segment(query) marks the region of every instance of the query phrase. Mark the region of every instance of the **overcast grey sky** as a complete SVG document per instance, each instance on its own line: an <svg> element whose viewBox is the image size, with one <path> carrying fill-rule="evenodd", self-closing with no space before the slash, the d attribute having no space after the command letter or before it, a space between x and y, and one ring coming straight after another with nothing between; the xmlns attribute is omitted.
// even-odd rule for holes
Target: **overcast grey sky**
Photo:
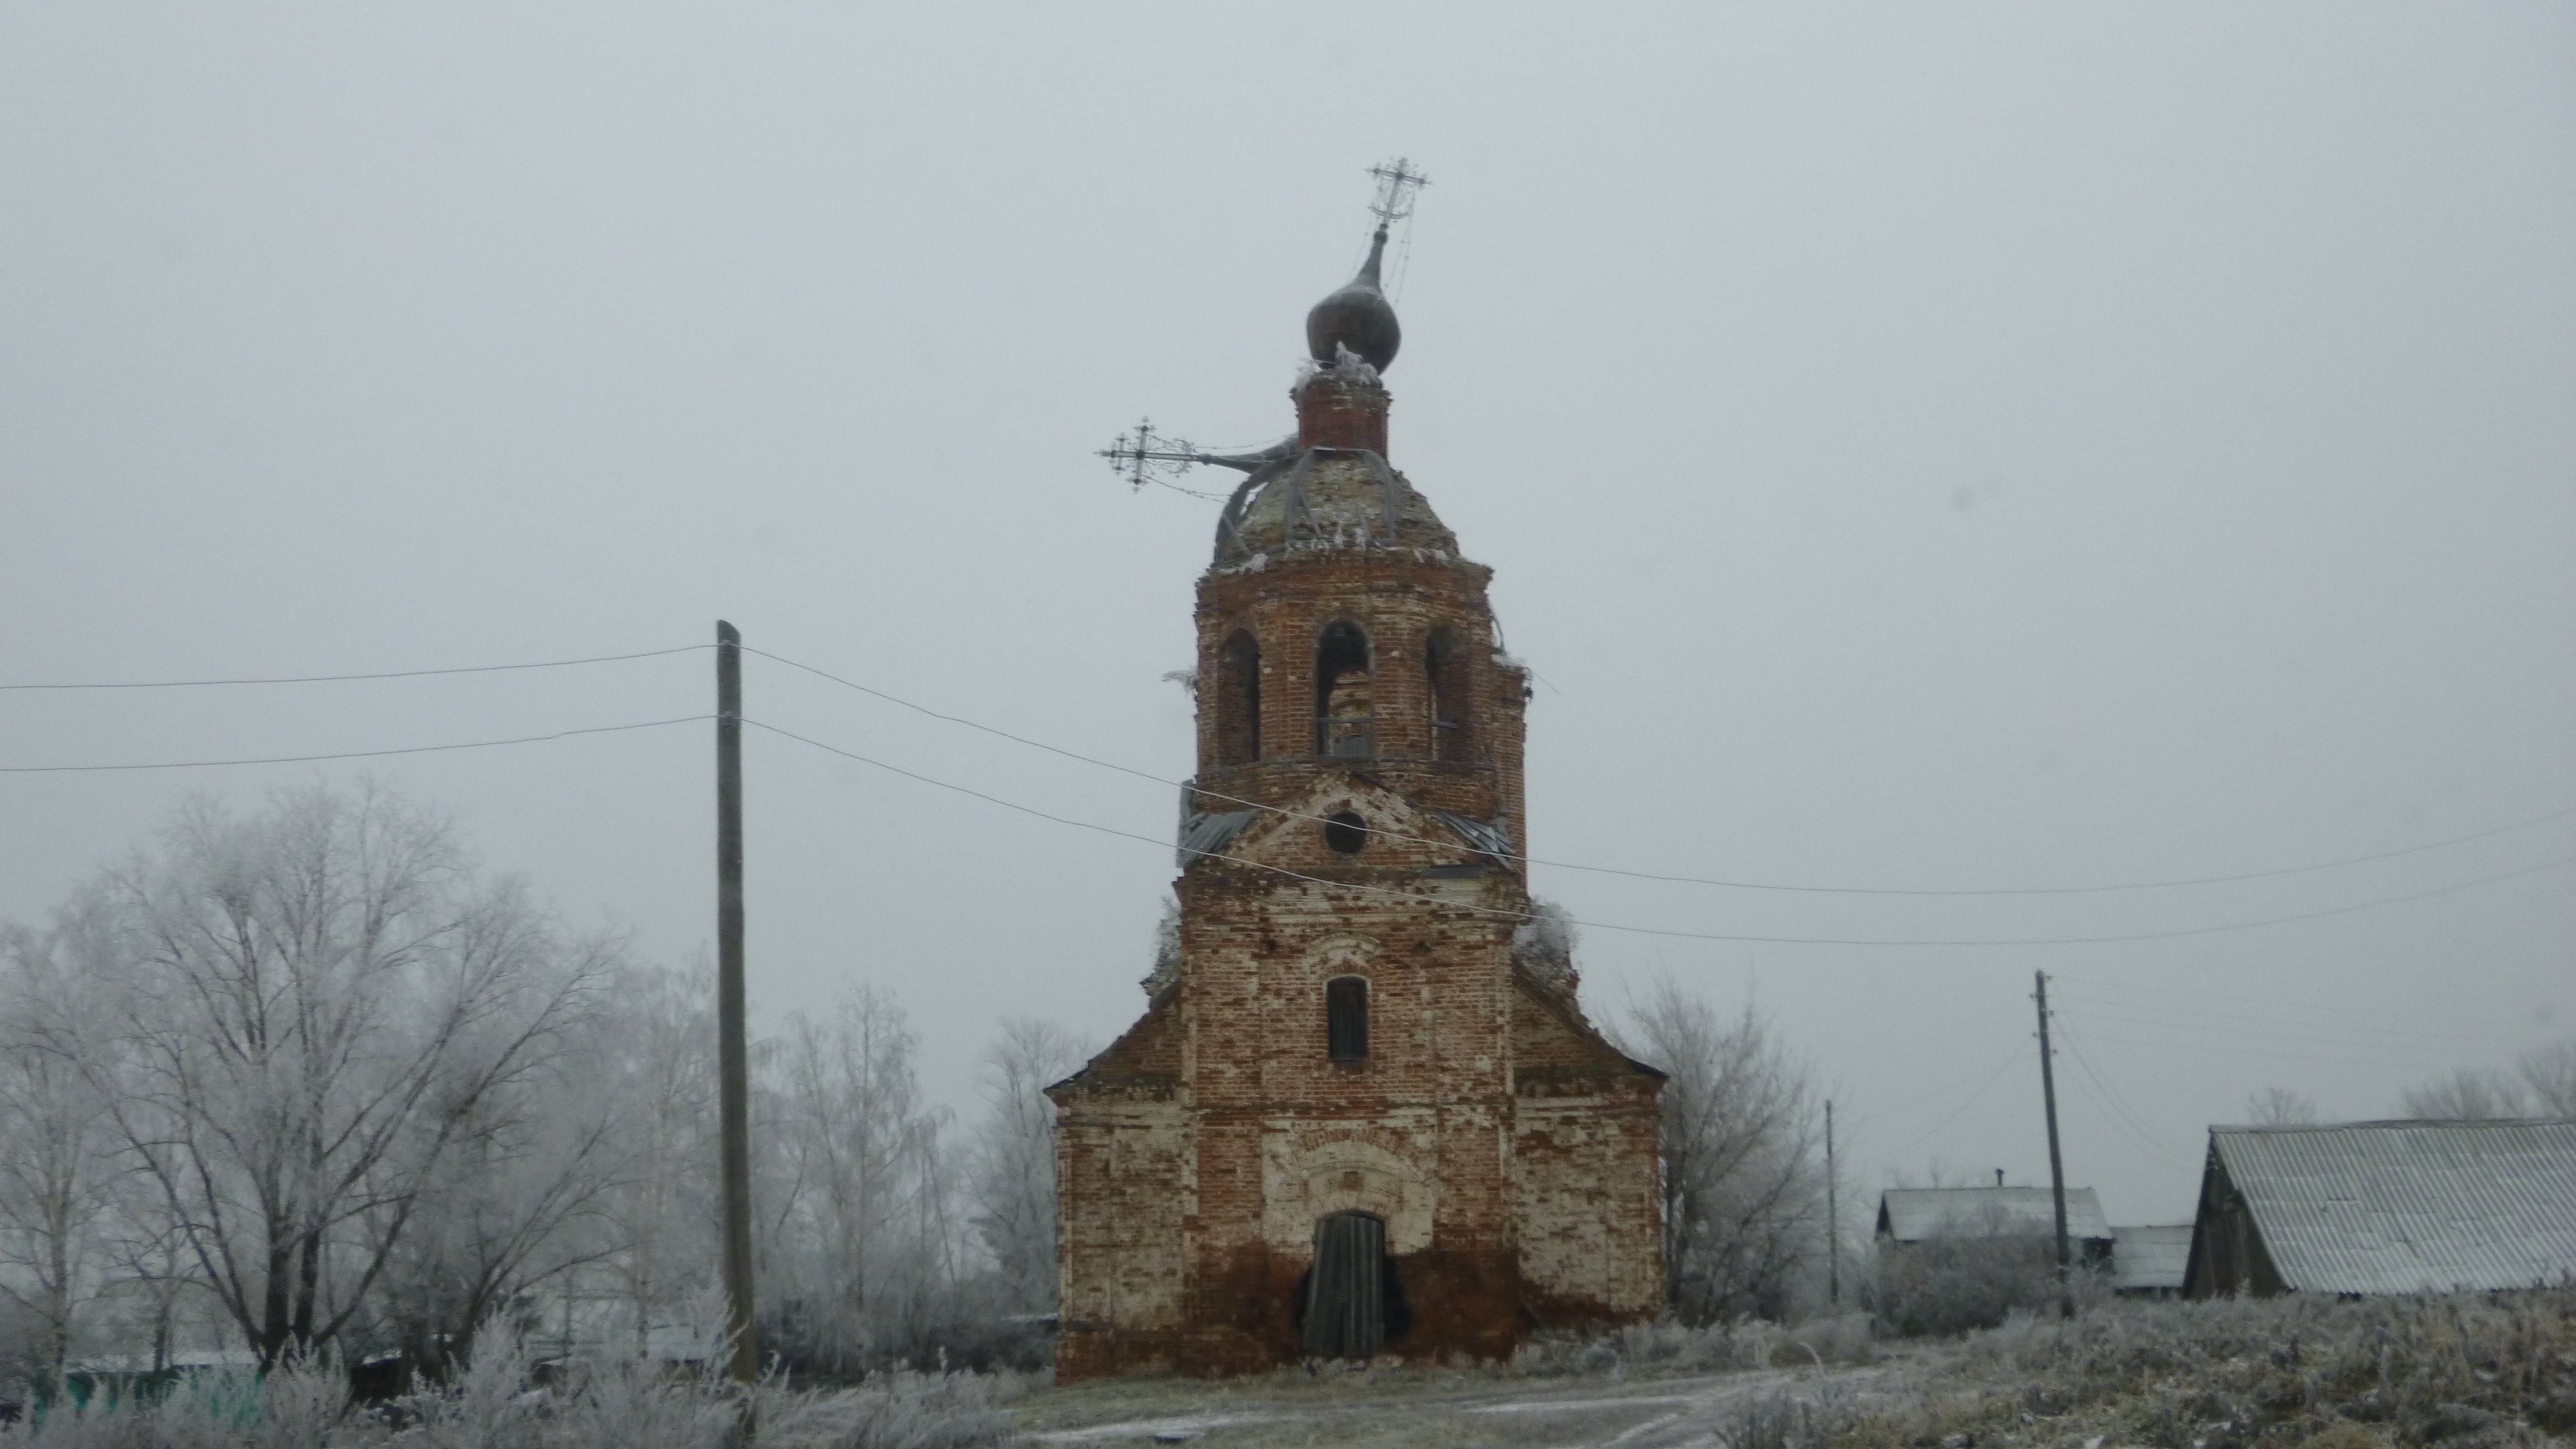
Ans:
<svg viewBox="0 0 2576 1449"><path fill-rule="evenodd" d="M2304 875L2105 894L1947 898L1738 890L1539 867L1534 885L1587 921L1714 936L1924 941L2133 936L2315 913L2524 872L2426 899L2254 929L2066 946L1856 946L1586 931L1581 959L1596 1016L1655 971L1767 1008L1835 1094L1856 1184L1930 1163L2044 1183L2029 974L2058 974L2068 1171L2123 1222L2187 1216L2204 1128L2272 1084L2306 1090L2333 1116L2388 1115L2403 1084L2576 1032L2576 71L2576 8L2338 4L1722 6L10 5L0 29L0 683L322 673L537 660L698 644L727 616L751 643L937 708L1166 777L1189 769L1190 606L1214 505L1120 485L1090 453L1142 414L1210 445L1282 434L1303 311L1359 259L1369 163L1403 152L1432 173L1405 255L1392 456L1485 563L1512 650L1532 662L1529 847L1542 859L1768 884L1941 890L2119 885L2336 861L2551 818L2468 843ZM752 993L769 1018L870 982L913 1013L938 1091L964 1105L996 1011L1039 1012L1105 1039L1135 1015L1169 851L1030 818L754 732L749 744ZM570 919L621 923L649 958L684 961L711 937L709 725L359 764L0 776L0 916L30 921L195 788L249 802L274 783L365 771L451 810L489 863L527 873ZM704 713L712 688L704 651L584 669L262 689L0 694L0 766L187 760L436 745ZM754 658L749 714L898 766L1080 820L1167 838L1171 791L926 719Z"/></svg>

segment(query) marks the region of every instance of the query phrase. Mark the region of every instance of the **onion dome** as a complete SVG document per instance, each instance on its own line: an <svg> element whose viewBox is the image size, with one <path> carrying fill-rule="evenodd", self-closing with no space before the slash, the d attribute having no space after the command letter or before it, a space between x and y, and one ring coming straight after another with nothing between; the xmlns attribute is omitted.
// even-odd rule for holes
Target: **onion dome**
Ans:
<svg viewBox="0 0 2576 1449"><path fill-rule="evenodd" d="M1381 287L1380 266L1388 231L1383 224L1376 230L1367 259L1353 280L1312 307L1305 322L1310 355L1321 365L1335 365L1342 347L1378 369L1386 369L1398 351L1401 336L1396 316Z"/></svg>

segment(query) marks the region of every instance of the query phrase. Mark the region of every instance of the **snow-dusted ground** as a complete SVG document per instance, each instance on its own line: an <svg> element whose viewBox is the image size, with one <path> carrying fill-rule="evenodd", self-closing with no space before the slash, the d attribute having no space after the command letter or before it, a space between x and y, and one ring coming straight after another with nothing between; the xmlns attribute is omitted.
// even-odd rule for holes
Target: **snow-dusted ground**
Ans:
<svg viewBox="0 0 2576 1449"><path fill-rule="evenodd" d="M1302 1381L1286 1375L1231 1383L1159 1382L1148 1385L1094 1385L1039 1393L1015 1406L1021 1423L1039 1444L1111 1446L1138 1441L1190 1442L1198 1449L1268 1449L1286 1445L1385 1446L1390 1449L1679 1449L1721 1442L1729 1409L1750 1398L1774 1395L1817 1401L1862 1393L1885 1369L1864 1367L1731 1372L1649 1379L1512 1380L1426 1373Z"/></svg>

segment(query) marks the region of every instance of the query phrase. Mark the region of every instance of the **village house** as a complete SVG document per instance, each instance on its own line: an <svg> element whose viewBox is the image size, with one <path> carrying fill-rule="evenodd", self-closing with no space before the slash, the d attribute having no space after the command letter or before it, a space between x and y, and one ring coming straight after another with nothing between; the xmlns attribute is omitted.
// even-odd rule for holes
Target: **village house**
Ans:
<svg viewBox="0 0 2576 1449"><path fill-rule="evenodd" d="M2183 1293L2190 1298L2311 1292L2357 1295L2509 1290L2576 1281L2576 1120L2384 1121L2318 1126L2212 1127Z"/></svg>
<svg viewBox="0 0 2576 1449"><path fill-rule="evenodd" d="M1399 333L1378 281L1384 227L1359 277L1313 309L1293 437L1261 454L1212 461L1243 469L1197 587L1197 772L1182 798L1177 952L1148 979L1145 1015L1080 1072L1048 1089L1059 1113L1060 1381L1137 1372L1244 1373L1302 1359L1507 1357L1533 1328L1632 1320L1656 1312L1661 1294L1657 1113L1661 1074L1618 1053L1584 1017L1561 933L1544 930L1527 889L1522 750L1528 671L1500 651L1483 565L1469 561L1423 495L1388 462L1389 366Z"/></svg>
<svg viewBox="0 0 2576 1449"><path fill-rule="evenodd" d="M2051 1188L2004 1186L2000 1181L1993 1186L1885 1190L1874 1229L1882 1278L1903 1273L1913 1251L1928 1243L1997 1240L2019 1252L2054 1263L2054 1200ZM2072 1261L2078 1266L2107 1267L2112 1260L2114 1235L2092 1187L2065 1190L2067 1226Z"/></svg>

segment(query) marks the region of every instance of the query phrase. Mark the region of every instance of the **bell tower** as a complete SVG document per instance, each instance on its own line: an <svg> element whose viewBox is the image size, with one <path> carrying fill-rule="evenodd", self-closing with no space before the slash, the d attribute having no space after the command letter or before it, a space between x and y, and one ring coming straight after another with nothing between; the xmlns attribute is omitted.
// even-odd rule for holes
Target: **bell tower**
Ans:
<svg viewBox="0 0 2576 1449"><path fill-rule="evenodd" d="M1197 586L1197 762L1181 800L1178 954L1148 978L1146 1015L1081 1072L1049 1089L1059 1114L1060 1381L1118 1372L1246 1373L1301 1359L1506 1357L1531 1327L1649 1316L1662 1292L1655 1114L1661 1075L1618 1054L1583 1017L1561 931L1547 930L1526 889L1522 754L1528 673L1498 650L1485 566L1468 560L1426 499L1389 463L1389 367L1401 335L1379 280L1387 234L1384 207L1366 264L1307 316L1308 359L1291 391L1298 431L1262 454L1198 460L1242 469Z"/></svg>

